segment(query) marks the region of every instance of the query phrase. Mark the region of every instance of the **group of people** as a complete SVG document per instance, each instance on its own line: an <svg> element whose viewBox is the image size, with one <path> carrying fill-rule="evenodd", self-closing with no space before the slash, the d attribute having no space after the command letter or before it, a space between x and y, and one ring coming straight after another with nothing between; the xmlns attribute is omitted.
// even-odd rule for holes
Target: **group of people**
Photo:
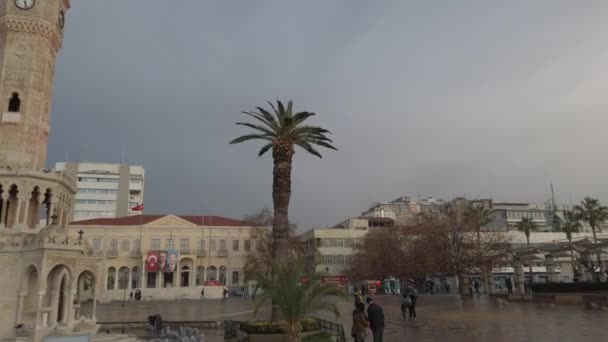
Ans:
<svg viewBox="0 0 608 342"><path fill-rule="evenodd" d="M365 298L365 289L362 285L361 291L355 288L354 299L355 308L352 314L352 324L351 335L355 342L364 342L367 336L367 329L371 329L374 342L382 342L385 323L384 318L384 312L381 306L370 297ZM414 286L413 281L409 280L401 296L401 307L403 319L406 320L409 312L409 319L416 320L416 305L418 293ZM367 303L367 311L364 304Z"/></svg>
<svg viewBox="0 0 608 342"><path fill-rule="evenodd" d="M368 305L366 314L365 305L360 291L356 290L355 295L355 308L353 311L353 323L351 331L351 337L353 337L355 342L364 342L367 335L367 328L369 328L372 332L374 342L382 342L383 338L384 324L384 313L382 307L376 303L371 297L367 297L365 301Z"/></svg>
<svg viewBox="0 0 608 342"><path fill-rule="evenodd" d="M141 301L142 295L140 290L138 289L134 292L132 291L130 292L129 301Z"/></svg>

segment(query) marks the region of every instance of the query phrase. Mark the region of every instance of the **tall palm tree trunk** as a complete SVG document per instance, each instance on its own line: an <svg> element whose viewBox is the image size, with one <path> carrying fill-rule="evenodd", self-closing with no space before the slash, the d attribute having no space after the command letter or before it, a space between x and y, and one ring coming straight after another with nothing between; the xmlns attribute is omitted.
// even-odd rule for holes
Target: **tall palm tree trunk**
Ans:
<svg viewBox="0 0 608 342"><path fill-rule="evenodd" d="M290 200L291 190L291 175L293 151L293 146L288 144L278 144L273 147L273 159L274 163L273 172L273 205L274 209L273 228L273 259L284 261L289 258L289 245L288 241L289 227L288 209ZM280 319L280 308L272 304L271 320L275 321Z"/></svg>

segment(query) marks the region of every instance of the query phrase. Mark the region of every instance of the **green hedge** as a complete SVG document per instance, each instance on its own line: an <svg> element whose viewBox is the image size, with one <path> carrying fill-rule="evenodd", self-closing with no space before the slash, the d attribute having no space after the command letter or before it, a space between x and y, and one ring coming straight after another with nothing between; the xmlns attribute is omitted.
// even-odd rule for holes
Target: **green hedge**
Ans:
<svg viewBox="0 0 608 342"><path fill-rule="evenodd" d="M283 321L275 322L271 323L267 321L250 321L245 324L244 331L248 334L279 334L284 333L286 324L287 323ZM308 332L313 331L320 330L318 323L314 318L304 318L301 322L302 332Z"/></svg>
<svg viewBox="0 0 608 342"><path fill-rule="evenodd" d="M608 293L608 283L604 282L577 282L575 283L532 283L530 286L533 293L593 293L604 292Z"/></svg>

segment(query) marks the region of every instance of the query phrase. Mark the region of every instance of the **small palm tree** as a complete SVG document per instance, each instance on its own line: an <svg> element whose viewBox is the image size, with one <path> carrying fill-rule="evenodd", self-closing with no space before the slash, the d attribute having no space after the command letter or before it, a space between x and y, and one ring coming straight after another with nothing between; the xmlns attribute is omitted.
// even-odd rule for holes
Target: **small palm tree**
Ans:
<svg viewBox="0 0 608 342"><path fill-rule="evenodd" d="M517 224L517 226L518 230L524 232L527 240L527 246L529 249L530 245L530 235L531 231L536 231L538 227L537 226L535 222L530 218L526 217L522 217L522 219Z"/></svg>
<svg viewBox="0 0 608 342"><path fill-rule="evenodd" d="M572 248L572 233L579 232L582 226L578 219L578 215L574 211L570 210L563 210L564 219L559 227L559 230L565 233L571 249L570 248L571 264L574 272L576 273L574 258L574 252Z"/></svg>
<svg viewBox="0 0 608 342"><path fill-rule="evenodd" d="M517 223L517 227L519 231L523 231L525 234L527 242L527 246L529 249L530 245L530 235L531 231L535 231L537 230L537 226L535 222L530 218L526 217L522 217L521 221ZM532 265L531 262L529 267L530 277L530 282L533 282L533 274Z"/></svg>
<svg viewBox="0 0 608 342"><path fill-rule="evenodd" d="M572 233L579 232L582 227L582 225L579 221L578 215L574 211L568 210L563 210L564 218L562 223L559 228L559 230L565 233L568 240L571 245L572 242Z"/></svg>
<svg viewBox="0 0 608 342"><path fill-rule="evenodd" d="M600 224L607 220L608 220L608 207L601 206L599 200L589 197L585 197L581 204L574 207L574 210L579 219L587 222L591 226L594 240L594 244L597 244L597 230L600 230ZM597 252L597 258L598 264L600 268L600 274L604 275L603 264L601 258L600 252Z"/></svg>
<svg viewBox="0 0 608 342"><path fill-rule="evenodd" d="M336 303L329 298L333 296L344 296L344 292L336 287L322 282L320 274L314 271L308 271L303 257L295 260L283 262L274 262L273 267L274 276L270 276L266 273L261 273L257 282L264 292L256 297L254 304L254 316L267 300L271 300L273 305L280 307L281 316L286 322L286 340L290 342L301 341L301 322L308 315L323 311L329 311L339 318L339 311Z"/></svg>

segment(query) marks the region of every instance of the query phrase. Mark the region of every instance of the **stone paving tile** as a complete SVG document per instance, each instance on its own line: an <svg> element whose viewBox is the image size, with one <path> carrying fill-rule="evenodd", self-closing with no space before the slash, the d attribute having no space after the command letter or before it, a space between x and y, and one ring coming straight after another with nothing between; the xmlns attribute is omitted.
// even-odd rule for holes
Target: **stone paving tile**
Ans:
<svg viewBox="0 0 608 342"><path fill-rule="evenodd" d="M402 321L398 297L390 296L379 296L375 299L384 307L387 323L385 334L385 342L408 341L446 341L465 342L506 341L510 342L523 341L545 342L562 341L600 341L607 340L605 327L608 322L608 311L585 310L582 306L570 305L560 305L548 307L531 304L510 303L502 306L493 303L484 296L463 303L457 296L439 295L421 295L418 304L418 319L414 321ZM124 307L119 303L103 304L98 306L98 321L114 321L145 320L148 315L160 313L165 320L211 320L222 321L226 319L243 320L252 319L252 309L251 302L238 298L231 298L225 304L217 300L127 303ZM338 302L342 314L338 320L324 313L323 317L343 324L348 334L351 327L352 302ZM267 319L269 311L267 307L257 316L263 319ZM219 336L209 336L209 342L222 340Z"/></svg>

